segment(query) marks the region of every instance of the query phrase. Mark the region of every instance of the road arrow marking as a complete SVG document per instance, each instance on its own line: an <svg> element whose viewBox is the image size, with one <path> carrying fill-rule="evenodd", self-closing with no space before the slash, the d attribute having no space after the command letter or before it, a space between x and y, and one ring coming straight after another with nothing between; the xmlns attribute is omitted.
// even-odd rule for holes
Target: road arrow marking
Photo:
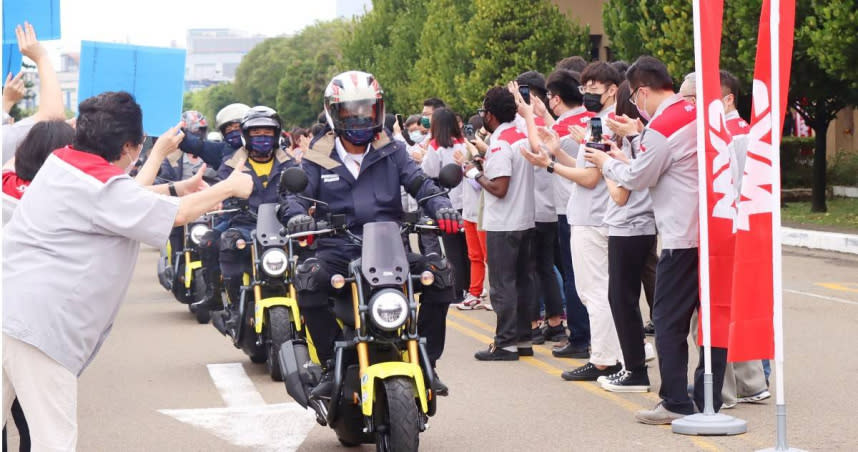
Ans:
<svg viewBox="0 0 858 452"><path fill-rule="evenodd" d="M224 402L225 408L157 410L161 413L172 417L182 422L199 427L232 444L241 447L248 447L261 451L291 452L297 450L316 423L313 415L296 403L266 404L239 362L226 364L208 364L208 371Z"/></svg>

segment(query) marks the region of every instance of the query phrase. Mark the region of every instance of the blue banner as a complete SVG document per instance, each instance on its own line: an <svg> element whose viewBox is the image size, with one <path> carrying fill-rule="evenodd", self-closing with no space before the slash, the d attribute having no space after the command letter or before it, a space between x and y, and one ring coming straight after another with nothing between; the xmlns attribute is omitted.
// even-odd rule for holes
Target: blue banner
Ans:
<svg viewBox="0 0 858 452"><path fill-rule="evenodd" d="M82 41L80 58L80 74L78 96L80 101L106 91L127 91L133 95L142 108L144 130L148 134L157 136L179 122L183 103L185 61L186 49L162 48L87 41Z"/></svg>
<svg viewBox="0 0 858 452"><path fill-rule="evenodd" d="M2 79L4 84L8 74L11 72L13 76L17 75L22 66L22 56L19 50L17 43L12 43L10 44L3 44L2 49Z"/></svg>
<svg viewBox="0 0 858 452"><path fill-rule="evenodd" d="M37 36L40 41L52 40L61 38L60 19L60 0L2 0L3 28L3 44L18 42L14 31L17 25L23 25L25 21L33 25Z"/></svg>

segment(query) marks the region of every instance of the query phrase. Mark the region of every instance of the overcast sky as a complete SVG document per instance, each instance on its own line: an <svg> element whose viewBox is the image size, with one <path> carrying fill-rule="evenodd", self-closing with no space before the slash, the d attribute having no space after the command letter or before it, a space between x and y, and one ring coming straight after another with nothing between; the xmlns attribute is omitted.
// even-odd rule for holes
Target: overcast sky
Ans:
<svg viewBox="0 0 858 452"><path fill-rule="evenodd" d="M169 46L174 40L179 47L185 48L186 30L190 28L231 28L269 36L294 33L319 20L327 20L335 18L335 0L102 0L61 0L61 25L63 40L46 43L56 58L60 51L79 51L81 40L89 40L159 46Z"/></svg>

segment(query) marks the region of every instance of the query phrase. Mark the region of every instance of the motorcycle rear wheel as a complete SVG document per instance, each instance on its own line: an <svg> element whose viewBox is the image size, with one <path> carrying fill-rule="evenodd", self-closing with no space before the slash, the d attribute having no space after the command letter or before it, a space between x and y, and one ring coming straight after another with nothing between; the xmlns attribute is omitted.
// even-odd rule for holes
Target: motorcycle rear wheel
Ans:
<svg viewBox="0 0 858 452"><path fill-rule="evenodd" d="M414 395L415 391L413 381L405 377L398 376L385 379L378 388L382 390L376 396L376 400L373 410L373 423L376 429L376 452L409 452L418 450L419 442L419 431L418 410Z"/></svg>
<svg viewBox="0 0 858 452"><path fill-rule="evenodd" d="M292 338L292 329L288 307L280 306L275 306L268 309L267 314L267 323L264 328L264 332L268 354L268 358L266 364L268 371L273 381L283 381L283 377L280 366L279 352L282 344Z"/></svg>

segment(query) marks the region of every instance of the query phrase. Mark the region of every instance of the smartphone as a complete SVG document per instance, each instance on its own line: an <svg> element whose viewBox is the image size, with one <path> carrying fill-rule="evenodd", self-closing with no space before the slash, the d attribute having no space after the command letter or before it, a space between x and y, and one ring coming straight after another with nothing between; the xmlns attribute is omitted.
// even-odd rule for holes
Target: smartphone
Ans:
<svg viewBox="0 0 858 452"><path fill-rule="evenodd" d="M605 143L595 142L587 142L586 144L585 142L585 147L593 148L594 149L598 149L604 152L608 152L610 150L610 146L609 145Z"/></svg>
<svg viewBox="0 0 858 452"><path fill-rule="evenodd" d="M519 93L520 93L525 102L525 103L530 104L531 102L529 85L519 85L518 90L519 88Z"/></svg>
<svg viewBox="0 0 858 452"><path fill-rule="evenodd" d="M590 136L592 141L598 143L602 141L603 131L601 119L600 117L594 117L590 119L590 132L591 132Z"/></svg>
<svg viewBox="0 0 858 452"><path fill-rule="evenodd" d="M475 139L475 133L474 128L472 124L465 124L464 127L464 135L467 141L474 141Z"/></svg>

